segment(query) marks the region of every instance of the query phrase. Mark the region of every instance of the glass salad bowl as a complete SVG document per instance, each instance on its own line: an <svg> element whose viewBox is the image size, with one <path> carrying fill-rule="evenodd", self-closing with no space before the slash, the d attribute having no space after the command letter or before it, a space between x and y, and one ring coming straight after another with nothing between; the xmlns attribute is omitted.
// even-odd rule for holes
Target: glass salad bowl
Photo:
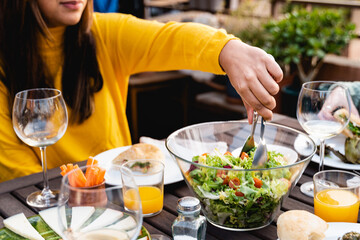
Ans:
<svg viewBox="0 0 360 240"><path fill-rule="evenodd" d="M191 191L201 202L203 214L211 224L224 229L238 231L248 231L262 228L270 224L274 219L281 206L282 201L288 196L290 191L296 184L316 151L316 146L313 140L305 134L292 128L271 123L267 123L264 136L268 151L268 159L264 166L255 169L251 166L254 149L247 153L240 153L243 144L250 133L251 126L245 121L236 121L211 122L192 125L173 132L166 140L166 146L180 168L186 182ZM259 142L260 127L254 134L255 142Z"/></svg>

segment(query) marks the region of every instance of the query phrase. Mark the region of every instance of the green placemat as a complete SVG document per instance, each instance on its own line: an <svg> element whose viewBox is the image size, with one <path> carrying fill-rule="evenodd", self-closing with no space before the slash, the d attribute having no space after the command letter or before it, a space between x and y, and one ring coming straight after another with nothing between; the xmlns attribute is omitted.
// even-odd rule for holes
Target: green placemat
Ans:
<svg viewBox="0 0 360 240"><path fill-rule="evenodd" d="M38 215L34 215L36 216L29 217L28 219L30 223L40 234L44 239L49 240L57 240L61 239L61 237L49 227L49 225ZM0 240L23 240L27 238L25 238L13 232L5 227L1 229L0 230ZM142 226L141 232L139 235L138 240L147 236L149 240L151 240L150 234L144 226Z"/></svg>

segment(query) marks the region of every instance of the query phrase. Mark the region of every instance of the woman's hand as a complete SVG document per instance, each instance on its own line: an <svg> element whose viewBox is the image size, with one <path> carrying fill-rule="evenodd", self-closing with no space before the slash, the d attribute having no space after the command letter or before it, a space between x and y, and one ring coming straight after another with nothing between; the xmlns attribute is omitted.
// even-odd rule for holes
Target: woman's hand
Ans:
<svg viewBox="0 0 360 240"><path fill-rule="evenodd" d="M232 84L241 97L247 110L249 124L252 123L253 115L253 111L256 110L266 120L270 120L272 117L272 110L276 107L276 102L273 96L278 93L279 89L278 82L282 81L283 75L282 70L272 57L260 48L250 46L238 40L230 40L224 47L220 54L219 60L222 67L227 74Z"/></svg>
<svg viewBox="0 0 360 240"><path fill-rule="evenodd" d="M319 113L319 118L324 119L333 119L333 115L339 108L339 106L347 106L348 102L339 102L339 99L344 100L345 99L341 96L345 93L341 87L338 87L334 89L326 100L320 112ZM354 117L359 117L359 113L353 102L351 98L350 99L351 115L356 116Z"/></svg>

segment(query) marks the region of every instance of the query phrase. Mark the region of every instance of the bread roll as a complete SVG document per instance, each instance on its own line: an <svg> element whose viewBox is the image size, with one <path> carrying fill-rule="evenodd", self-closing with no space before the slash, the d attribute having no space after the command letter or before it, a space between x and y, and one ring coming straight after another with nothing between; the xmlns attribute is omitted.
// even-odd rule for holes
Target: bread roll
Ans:
<svg viewBox="0 0 360 240"><path fill-rule="evenodd" d="M143 143L139 143L133 145L128 149L122 152L115 158L112 161L113 164L121 164L125 162L126 161L132 160L147 159L152 159L162 161L164 161L164 155L160 149L156 146L151 144Z"/></svg>
<svg viewBox="0 0 360 240"><path fill-rule="evenodd" d="M277 234L280 240L321 240L325 239L325 232L328 228L328 224L324 220L317 216L313 214L306 211L300 210L290 210L280 215L277 222Z"/></svg>

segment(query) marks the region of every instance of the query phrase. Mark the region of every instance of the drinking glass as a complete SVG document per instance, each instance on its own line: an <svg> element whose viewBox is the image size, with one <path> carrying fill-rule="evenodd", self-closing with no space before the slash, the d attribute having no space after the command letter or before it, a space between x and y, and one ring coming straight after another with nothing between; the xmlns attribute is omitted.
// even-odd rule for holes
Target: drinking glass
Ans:
<svg viewBox="0 0 360 240"><path fill-rule="evenodd" d="M325 140L335 136L343 131L344 128L348 125L350 114L350 96L346 87L336 82L328 81L312 81L303 84L298 98L297 111L297 118L302 127L312 137L320 141L319 167L319 171L323 171L324 166ZM304 194L313 197L313 182L310 181L303 184L300 189ZM346 109L348 114L344 117L343 121L337 120L334 116L334 110L340 109L342 108ZM334 92L336 90L336 96L335 98Z"/></svg>
<svg viewBox="0 0 360 240"><path fill-rule="evenodd" d="M138 186L141 200L143 215L145 217L149 217L154 216L158 214L162 211L163 207L164 185L164 165L162 162L155 160L144 159L142 160L132 160L127 162L122 165L122 168L125 168L132 172L135 181ZM132 202L130 191L124 187L125 206L131 206Z"/></svg>
<svg viewBox="0 0 360 240"><path fill-rule="evenodd" d="M360 178L359 176L350 172L339 170L328 170L326 171L321 171L315 174L313 178L314 186L314 211L317 216L328 222L350 222L357 223L359 210Z"/></svg>
<svg viewBox="0 0 360 240"><path fill-rule="evenodd" d="M63 177L59 196L58 211L62 235L63 239L72 240L90 240L94 239L109 240L133 240L138 238L142 225L142 211L140 197L138 189L131 172L127 169L121 169L122 179L122 185L108 185L104 182L98 185L89 187L75 187L71 185L71 178L77 176L76 169L67 174ZM132 208L125 208L124 201L123 188L129 189L133 200ZM92 166L87 166L78 168L85 174L87 168Z"/></svg>
<svg viewBox="0 0 360 240"><path fill-rule="evenodd" d="M57 204L57 199L58 191L52 191L49 187L47 172L46 147L55 143L63 136L67 128L68 122L68 118L66 106L60 90L48 88L39 88L35 89L31 89L19 92L15 96L13 107L12 117L13 127L17 135L23 142L32 147L40 147L41 161L43 172L43 179L44 185L42 191L38 191L31 194L27 197L27 203L31 206L41 208L53 206Z"/></svg>

